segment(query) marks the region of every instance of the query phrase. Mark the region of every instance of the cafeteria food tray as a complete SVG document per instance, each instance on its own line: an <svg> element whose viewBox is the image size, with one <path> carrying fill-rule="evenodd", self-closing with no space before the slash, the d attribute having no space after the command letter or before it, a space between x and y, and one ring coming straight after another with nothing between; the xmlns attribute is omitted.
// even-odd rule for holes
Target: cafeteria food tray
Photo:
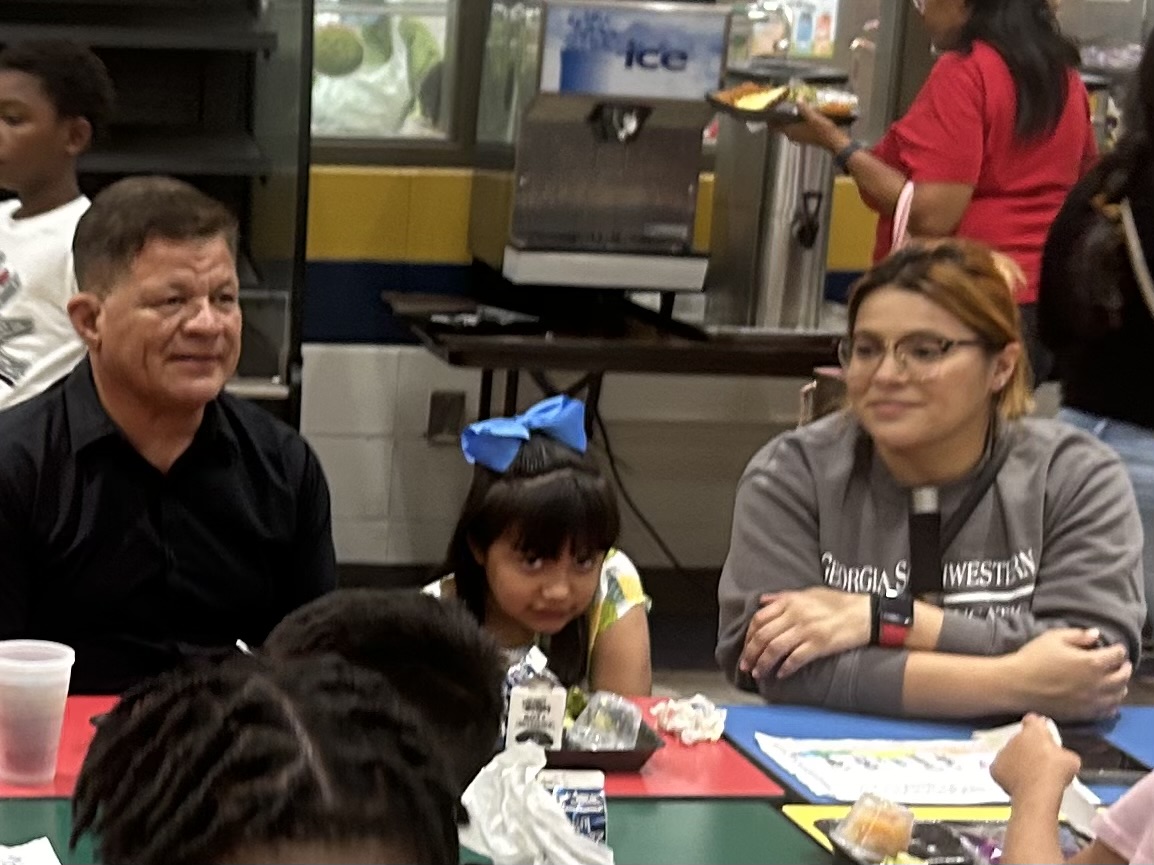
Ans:
<svg viewBox="0 0 1154 865"><path fill-rule="evenodd" d="M564 749L546 752L546 768L563 769L596 769L605 772L638 772L658 750L665 746L664 739L651 727L642 720L638 733L637 745L632 750L604 751L583 751Z"/></svg>
<svg viewBox="0 0 1154 865"><path fill-rule="evenodd" d="M914 822L911 842L908 852L896 861L909 862L923 862L927 865L995 865L999 862L1007 823L1003 821L966 821L927 820ZM833 839L832 831L839 821L830 818L816 821L816 827L828 837L834 850L833 862L842 865L871 865L841 846ZM1060 841L1063 853L1068 859L1090 840L1064 822L1060 825Z"/></svg>
<svg viewBox="0 0 1154 865"><path fill-rule="evenodd" d="M751 81L706 95L709 103L719 111L747 122L782 126L797 122L801 119L800 103L805 102L839 124L849 124L857 119L858 103L857 97L845 91L833 89L783 85L773 86Z"/></svg>

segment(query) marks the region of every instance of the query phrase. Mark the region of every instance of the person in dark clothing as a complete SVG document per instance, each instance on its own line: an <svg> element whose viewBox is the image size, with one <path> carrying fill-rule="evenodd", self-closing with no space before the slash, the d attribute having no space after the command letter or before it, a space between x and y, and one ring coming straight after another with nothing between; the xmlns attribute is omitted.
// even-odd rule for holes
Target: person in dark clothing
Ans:
<svg viewBox="0 0 1154 865"><path fill-rule="evenodd" d="M1154 378L1149 372L1154 341L1154 309L1140 288L1136 258L1154 264L1154 33L1147 43L1124 115L1124 130L1117 146L1072 191L1052 227L1044 250L1038 311L1041 337L1056 359L1056 376L1063 386L1062 419L1089 431L1120 453L1134 488L1145 532L1144 567L1147 602L1154 594ZM1127 202L1133 218L1138 256L1128 248L1121 203Z"/></svg>
<svg viewBox="0 0 1154 865"><path fill-rule="evenodd" d="M328 487L317 457L298 433L259 407L222 391L237 368L242 320L238 296L236 219L224 208L181 180L135 176L104 188L80 220L72 246L80 291L68 301L68 313L89 354L72 373L42 393L0 414L0 547L3 551L3 577L0 581L0 639L33 638L65 642L77 651L71 686L73 693L118 693L191 657L233 646L238 639L257 646L288 612L334 588L336 575Z"/></svg>

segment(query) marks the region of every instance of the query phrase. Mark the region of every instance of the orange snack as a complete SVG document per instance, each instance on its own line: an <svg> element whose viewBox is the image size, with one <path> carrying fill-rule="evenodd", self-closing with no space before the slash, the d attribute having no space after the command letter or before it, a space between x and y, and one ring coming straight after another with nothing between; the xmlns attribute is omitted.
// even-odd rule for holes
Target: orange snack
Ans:
<svg viewBox="0 0 1154 865"><path fill-rule="evenodd" d="M874 861L881 861L898 855L908 849L911 839L913 823L913 813L907 809L870 794L864 794L853 806L848 814L831 833L831 838L861 857Z"/></svg>

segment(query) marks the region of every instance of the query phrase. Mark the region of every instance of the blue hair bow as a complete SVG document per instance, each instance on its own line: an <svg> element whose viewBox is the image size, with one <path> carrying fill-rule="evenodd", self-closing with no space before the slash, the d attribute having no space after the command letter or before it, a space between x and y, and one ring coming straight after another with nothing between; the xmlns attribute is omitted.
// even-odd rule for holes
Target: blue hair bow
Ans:
<svg viewBox="0 0 1154 865"><path fill-rule="evenodd" d="M464 430L461 437L462 450L469 464L477 463L502 474L510 467L524 442L529 440L531 432L540 432L580 453L585 453L587 448L584 403L562 394L542 400L522 414L509 418L494 418L473 423Z"/></svg>

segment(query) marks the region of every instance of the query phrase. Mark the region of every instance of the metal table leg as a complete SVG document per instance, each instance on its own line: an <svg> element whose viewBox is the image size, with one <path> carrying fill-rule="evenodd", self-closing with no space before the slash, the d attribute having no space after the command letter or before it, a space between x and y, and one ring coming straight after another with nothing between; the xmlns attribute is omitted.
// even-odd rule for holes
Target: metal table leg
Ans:
<svg viewBox="0 0 1154 865"><path fill-rule="evenodd" d="M493 380L494 374L492 369L486 368L481 370L481 379L478 408L478 420L484 420L489 419L492 415Z"/></svg>
<svg viewBox="0 0 1154 865"><path fill-rule="evenodd" d="M517 413L517 406L519 383L519 370L515 369L507 369L505 377L504 412L504 416L511 417Z"/></svg>

